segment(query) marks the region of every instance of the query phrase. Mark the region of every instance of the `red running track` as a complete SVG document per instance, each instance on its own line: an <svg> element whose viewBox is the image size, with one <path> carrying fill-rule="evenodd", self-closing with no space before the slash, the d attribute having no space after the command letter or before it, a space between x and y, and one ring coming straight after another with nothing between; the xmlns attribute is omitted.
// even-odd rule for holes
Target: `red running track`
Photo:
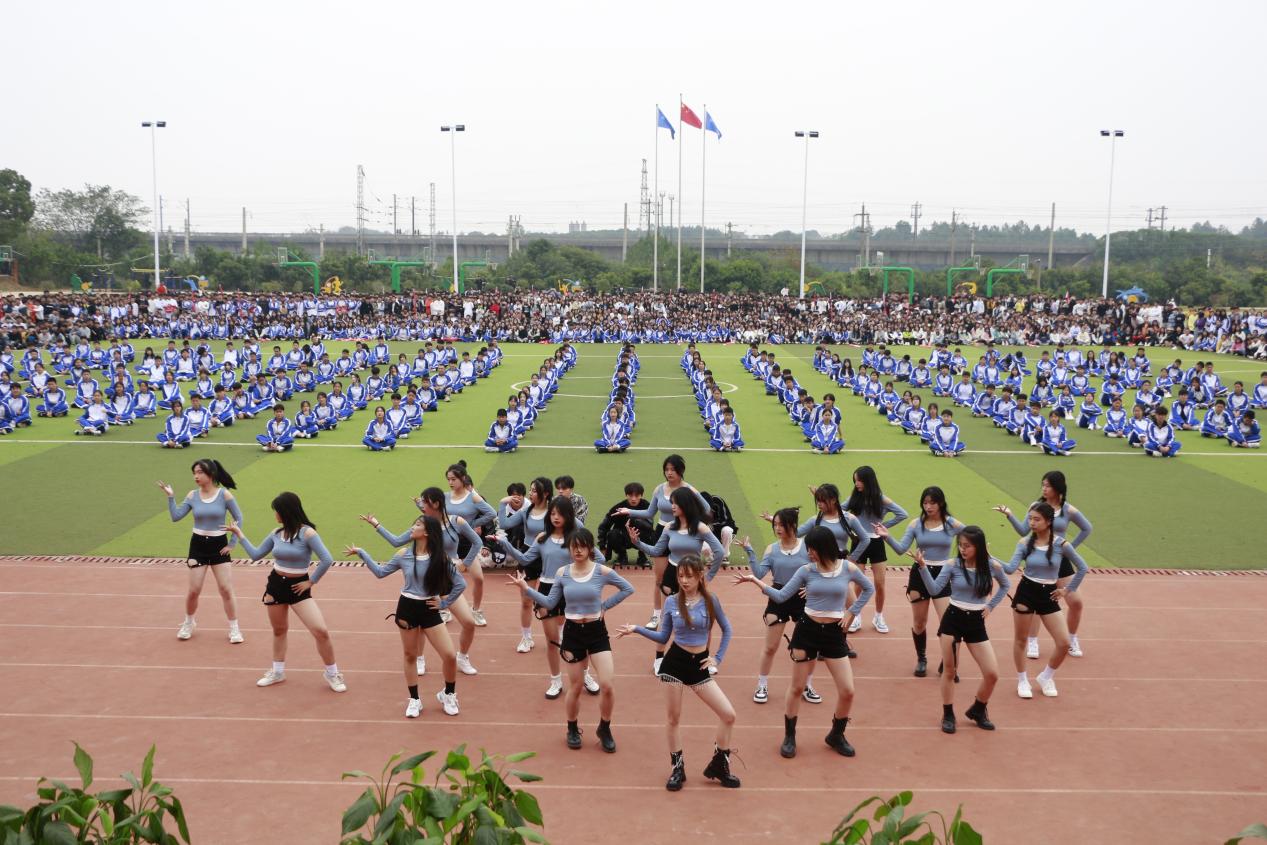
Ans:
<svg viewBox="0 0 1267 845"><path fill-rule="evenodd" d="M490 625L479 632L472 657L481 674L458 679L461 716L445 717L433 697L440 683L435 662L421 681L424 715L407 722L398 636L390 622L398 581L378 581L359 568L334 568L317 590L350 691L338 696L325 687L310 636L293 622L287 683L265 690L253 684L270 662L270 635L259 597L267 568L239 565L233 569L246 644L229 646L219 598L209 578L193 640L177 641L186 573L175 565L33 560L0 562L0 802L31 803L40 774L74 781L70 740L77 740L95 755L97 778L137 767L151 742L159 745L156 774L185 800L195 843L336 843L340 814L361 788L339 780L346 769L378 770L389 754L470 745L498 753L538 751L524 767L546 777L529 788L540 797L552 843L591 841L596 833L642 843L679 841L683 832L733 842L822 841L844 813L866 796L914 789L917 808L953 811L957 803L989 843L1219 843L1251 822L1267 820L1267 686L1261 657L1267 642L1267 577L1093 575L1085 582L1084 659L1069 659L1058 675L1059 698L1017 699L1010 653L1011 614L1005 605L988 620L1002 675L989 711L999 730L983 733L961 718L957 735L942 735L937 679L914 679L908 605L898 600L885 609L893 634L877 635L868 625L855 637L856 702L848 734L859 756L844 760L822 744L834 698L825 672L817 672L825 703L801 707L798 758L780 759L781 703L790 665L782 652L775 661L769 705L752 703L764 601L753 589L715 582L737 632L719 681L737 708L738 790L725 790L703 778L714 730L711 714L688 694L682 724L689 780L681 795L663 790L668 771L661 684L650 675L652 645L638 637L616 641L616 755L606 755L596 746L597 701L583 695L581 721L587 743L581 752L564 747L563 700L547 702L544 648L518 655L517 594L490 572L485 605ZM645 621L649 607L649 576L626 572L640 592L610 614L609 624ZM978 672L966 655L955 710L969 705ZM1031 678L1045 664L1029 660Z"/></svg>

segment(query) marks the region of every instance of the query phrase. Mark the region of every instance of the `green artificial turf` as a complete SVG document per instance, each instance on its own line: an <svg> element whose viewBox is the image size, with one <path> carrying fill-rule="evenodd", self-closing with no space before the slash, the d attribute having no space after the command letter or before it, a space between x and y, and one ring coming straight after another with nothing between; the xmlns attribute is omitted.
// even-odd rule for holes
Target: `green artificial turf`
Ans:
<svg viewBox="0 0 1267 845"><path fill-rule="evenodd" d="M172 526L155 479L169 481L181 496L191 488L189 464L205 455L222 461L237 480L247 535L257 541L275 523L268 503L279 491L296 491L336 557L347 544L381 544L357 515L372 511L391 529L401 531L416 512L411 500L426 486L444 486L444 467L464 458L481 494L496 502L509 482L571 474L590 504L592 528L632 479L654 488L664 456L677 450L687 459L687 481L727 500L744 535L760 548L772 538L761 511L799 505L806 516L814 512L808 485L833 481L847 493L855 466L874 466L885 492L914 513L923 487L941 485L956 517L985 527L994 554L1008 558L1018 537L990 507L1002 503L1021 510L1037 496L1041 474L1057 467L1069 477L1070 498L1096 525L1082 552L1091 565L1184 568L1262 568L1262 559L1246 553L1247 530L1267 512L1267 454L1231 449L1227 444L1184 433L1184 452L1175 460L1150 459L1120 441L1068 426L1080 447L1070 458L1047 457L964 412L955 413L968 451L957 459L940 459L810 367L812 346L778 346L778 358L816 398L833 391L844 414L845 452L836 456L814 455L780 405L740 367L743 345L700 347L735 409L749 449L741 454L712 453L679 361L683 347L639 346L642 369L636 388L638 425L627 454L597 454L592 450L618 350L616 345L578 345L579 361L517 453L488 455L481 445L494 415L516 383L526 380L553 347L506 344L506 359L493 376L426 416L423 428L391 453L371 453L359 445L369 415L365 411L315 441L300 441L289 454L263 454L253 442L265 421L247 421L213 433L187 450L163 450L153 441L161 420L146 420L98 438L73 437L74 419L45 420L0 440L0 554L74 554L183 557L190 525ZM1242 359L1218 356L1216 366L1227 384L1240 377L1252 390L1261 367ZM1175 357L1170 351L1149 350L1155 367ZM860 359L860 349L841 347L840 354ZM1211 357L1185 353L1185 362ZM415 343L391 348L412 353Z"/></svg>

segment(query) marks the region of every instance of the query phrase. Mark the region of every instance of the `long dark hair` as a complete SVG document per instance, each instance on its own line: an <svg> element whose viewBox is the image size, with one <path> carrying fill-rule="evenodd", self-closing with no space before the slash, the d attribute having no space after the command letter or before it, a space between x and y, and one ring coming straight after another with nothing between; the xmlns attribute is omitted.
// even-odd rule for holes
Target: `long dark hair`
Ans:
<svg viewBox="0 0 1267 845"><path fill-rule="evenodd" d="M554 530L552 516L555 511L563 518L563 533L565 540L570 543L570 539L577 529L577 525L574 506L569 498L556 495L550 502L546 517L546 529L540 536L538 542L542 543L553 534Z"/></svg>
<svg viewBox="0 0 1267 845"><path fill-rule="evenodd" d="M978 525L968 525L958 535L961 549L964 542L968 542L973 546L975 553L974 562L975 570L972 577L973 593L977 598L984 598L992 592L992 575L991 571L992 563L988 552L985 533ZM960 568L967 572L962 556L957 558Z"/></svg>
<svg viewBox="0 0 1267 845"><path fill-rule="evenodd" d="M1046 472L1041 479L1048 484L1059 496L1062 509L1066 503L1067 489L1067 483L1066 478L1063 472L1058 470Z"/></svg>
<svg viewBox="0 0 1267 845"><path fill-rule="evenodd" d="M854 473L855 485L846 506L847 510L856 515L866 513L879 517L884 511L883 495L874 470L869 466L864 465L857 468ZM856 485L859 481L863 485L863 490L857 490Z"/></svg>
<svg viewBox="0 0 1267 845"><path fill-rule="evenodd" d="M420 496L424 502L437 509L439 516L435 518L441 525L446 526L450 523L450 519L447 513L447 500L444 492L438 487L432 486L423 490Z"/></svg>
<svg viewBox="0 0 1267 845"><path fill-rule="evenodd" d="M662 464L662 472L665 467L673 467L680 480L684 479L684 475L686 466L685 461L679 454L671 454L665 458Z"/></svg>
<svg viewBox="0 0 1267 845"><path fill-rule="evenodd" d="M926 514L923 508L925 500L930 499L937 505L944 525L946 524L950 515L944 492L940 487L933 485L925 488L920 495L920 523L922 528L925 523L925 518Z"/></svg>
<svg viewBox="0 0 1267 845"><path fill-rule="evenodd" d="M236 485L230 474L217 460L209 458L196 460L191 466L191 471L198 469L214 481L217 485L231 489L236 489Z"/></svg>
<svg viewBox="0 0 1267 845"><path fill-rule="evenodd" d="M777 510L774 514L772 524L776 523L784 526L784 528L790 532L794 539L798 528L799 512L799 508L788 507Z"/></svg>
<svg viewBox="0 0 1267 845"><path fill-rule="evenodd" d="M690 535L695 535L703 518L702 510L694 492L684 486L673 491L670 497L671 502L679 507L681 515L676 528L685 528Z"/></svg>
<svg viewBox="0 0 1267 845"><path fill-rule="evenodd" d="M833 483L825 483L820 485L815 489L814 496L816 503L828 504L833 503L838 514L841 510L839 489ZM815 522L816 525L822 522L823 514L821 510Z"/></svg>
<svg viewBox="0 0 1267 845"><path fill-rule="evenodd" d="M828 529L817 525L809 531L804 538L807 550L815 553L818 559L818 568L823 568L824 564L831 566L839 559L839 551L835 535Z"/></svg>
<svg viewBox="0 0 1267 845"><path fill-rule="evenodd" d="M425 550L429 558L429 564L423 579L423 587L427 594L434 596L445 596L451 591L453 584L448 557L445 553L441 525L435 517L423 515L420 519L426 531ZM419 554L416 540L413 549L415 555Z"/></svg>
<svg viewBox="0 0 1267 845"><path fill-rule="evenodd" d="M466 488L473 488L474 484L467 470L467 465L465 460L459 460L458 462L451 465L446 469L446 476L451 474L458 478Z"/></svg>
<svg viewBox="0 0 1267 845"><path fill-rule="evenodd" d="M532 493L536 494L537 501L548 504L553 496L554 490L554 486L550 478L540 476L531 480L530 489Z"/></svg>
<svg viewBox="0 0 1267 845"><path fill-rule="evenodd" d="M1049 541L1046 556L1047 564L1051 564L1052 556L1057 540L1052 523L1054 519L1054 509L1045 501L1036 503L1030 507L1029 512L1036 512L1049 523ZM1028 534L1024 557L1028 558L1033 551L1036 543L1036 534L1032 531Z"/></svg>
<svg viewBox="0 0 1267 845"><path fill-rule="evenodd" d="M280 518L282 525L281 529L283 538L292 541L297 537L303 526L307 526L315 530L315 526L306 514L298 495L292 492L282 492L272 500L271 506Z"/></svg>
<svg viewBox="0 0 1267 845"><path fill-rule="evenodd" d="M707 627L711 629L716 617L714 598L709 591L706 576L707 568L700 556L691 554L685 556L678 561L677 567L679 574L684 568L691 570L697 579L699 595L705 604L708 622ZM680 591L675 599L679 604L679 611L688 630L694 628L689 611L685 605Z"/></svg>

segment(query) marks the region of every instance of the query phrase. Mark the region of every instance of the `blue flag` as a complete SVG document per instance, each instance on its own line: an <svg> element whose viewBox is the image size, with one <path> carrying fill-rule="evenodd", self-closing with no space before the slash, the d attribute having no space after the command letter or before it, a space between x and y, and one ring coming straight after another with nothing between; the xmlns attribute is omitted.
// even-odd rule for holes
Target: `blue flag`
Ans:
<svg viewBox="0 0 1267 845"><path fill-rule="evenodd" d="M665 128L669 130L671 134L671 139L675 139L675 128L659 108L657 106L657 128Z"/></svg>
<svg viewBox="0 0 1267 845"><path fill-rule="evenodd" d="M705 125L704 127L705 131L711 131L717 134L719 140L721 139L722 135L719 128L713 120L710 114L706 110L705 119Z"/></svg>

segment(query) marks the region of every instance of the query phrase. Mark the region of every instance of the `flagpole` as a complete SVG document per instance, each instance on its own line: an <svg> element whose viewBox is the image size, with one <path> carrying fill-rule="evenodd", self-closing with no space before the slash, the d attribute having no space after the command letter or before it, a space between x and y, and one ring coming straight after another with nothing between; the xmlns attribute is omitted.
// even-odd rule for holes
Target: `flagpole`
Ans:
<svg viewBox="0 0 1267 845"><path fill-rule="evenodd" d="M705 120L704 126L701 130L702 157L701 180L701 240L700 263L700 292L704 293L705 255L705 241L706 237L705 220L706 167L706 153L707 143L706 139L708 114L706 104L704 104Z"/></svg>
<svg viewBox="0 0 1267 845"><path fill-rule="evenodd" d="M682 218L681 209L683 205L682 182L682 159L683 141L678 141L679 152L678 183L678 202L677 253L676 289L681 290L682 238ZM679 94L679 119L678 134L682 136L682 95Z"/></svg>
<svg viewBox="0 0 1267 845"><path fill-rule="evenodd" d="M658 195L658 158L659 118L660 112L657 102L656 107L654 169L654 188L652 197L651 220L650 226L653 237L653 292L658 291Z"/></svg>

